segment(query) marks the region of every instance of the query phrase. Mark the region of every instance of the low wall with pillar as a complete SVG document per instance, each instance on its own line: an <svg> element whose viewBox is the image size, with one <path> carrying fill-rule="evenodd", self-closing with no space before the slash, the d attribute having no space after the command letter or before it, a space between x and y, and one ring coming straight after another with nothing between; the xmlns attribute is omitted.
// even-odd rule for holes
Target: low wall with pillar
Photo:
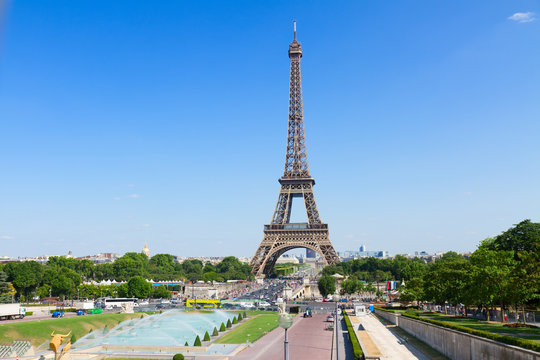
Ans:
<svg viewBox="0 0 540 360"><path fill-rule="evenodd" d="M451 359L460 360L540 360L540 353L530 350L511 345L506 344L485 338L461 332L407 317L402 316L398 314L375 309L375 313L390 322L395 324L408 333L423 341L435 349Z"/></svg>

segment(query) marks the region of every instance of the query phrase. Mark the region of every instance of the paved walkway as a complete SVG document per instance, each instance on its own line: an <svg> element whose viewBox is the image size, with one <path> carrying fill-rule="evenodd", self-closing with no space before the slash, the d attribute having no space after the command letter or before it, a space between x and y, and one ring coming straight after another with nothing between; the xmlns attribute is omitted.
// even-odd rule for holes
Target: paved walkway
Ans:
<svg viewBox="0 0 540 360"><path fill-rule="evenodd" d="M325 330L327 323L325 321L327 315L321 314L314 314L312 318L304 318L300 316L295 317L293 325L288 331L289 345L290 360L329 360L332 343L332 331ZM284 330L278 327L255 343L252 347L248 348L230 359L236 360L275 360L284 358Z"/></svg>
<svg viewBox="0 0 540 360"><path fill-rule="evenodd" d="M351 317L352 321L354 318L353 326L358 330L360 323L369 337L381 354L381 359L410 359L431 360L415 348L405 342L402 342L400 338L393 333L377 319L374 315L370 314L370 315L355 317Z"/></svg>

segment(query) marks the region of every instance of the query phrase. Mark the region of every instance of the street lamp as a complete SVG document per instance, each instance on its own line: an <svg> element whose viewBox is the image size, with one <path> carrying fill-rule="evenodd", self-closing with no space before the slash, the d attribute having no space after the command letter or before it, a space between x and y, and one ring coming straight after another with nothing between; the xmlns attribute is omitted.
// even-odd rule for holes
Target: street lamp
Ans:
<svg viewBox="0 0 540 360"><path fill-rule="evenodd" d="M278 322L279 326L285 329L284 350L284 359L289 360L288 338L288 334L287 330L291 327L293 322L293 318L286 312L286 303L280 298L278 298L277 303L279 315Z"/></svg>
<svg viewBox="0 0 540 360"><path fill-rule="evenodd" d="M285 329L284 350L284 358L285 360L289 360L288 338L288 333L287 329L291 327L293 322L293 319L287 312L283 313L279 316L278 321L279 326Z"/></svg>

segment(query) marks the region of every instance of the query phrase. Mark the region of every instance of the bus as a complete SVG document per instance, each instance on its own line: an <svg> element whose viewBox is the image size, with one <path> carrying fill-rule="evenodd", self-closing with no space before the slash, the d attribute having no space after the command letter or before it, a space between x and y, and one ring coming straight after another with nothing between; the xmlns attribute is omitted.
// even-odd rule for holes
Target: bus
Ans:
<svg viewBox="0 0 540 360"><path fill-rule="evenodd" d="M219 299L190 299L186 301L186 307L205 308L221 308L221 303Z"/></svg>
<svg viewBox="0 0 540 360"><path fill-rule="evenodd" d="M101 298L97 300L98 307L100 307L106 309L121 308L123 304L128 304L130 303L134 305L137 304L138 299L136 298Z"/></svg>

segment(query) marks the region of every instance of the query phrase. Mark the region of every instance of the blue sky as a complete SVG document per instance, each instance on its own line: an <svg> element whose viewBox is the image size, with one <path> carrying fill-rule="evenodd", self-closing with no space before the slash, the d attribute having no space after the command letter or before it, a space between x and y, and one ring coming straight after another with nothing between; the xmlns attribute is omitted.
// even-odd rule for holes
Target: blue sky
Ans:
<svg viewBox="0 0 540 360"><path fill-rule="evenodd" d="M164 252L183 256L220 255L252 256L262 238L263 224L270 222L279 190L278 178L282 175L286 136L289 76L288 44L292 39L292 19L298 20L298 38L303 48L302 74L308 156L321 218L330 225L331 239L338 251L353 250L364 244L371 250L384 249L394 253L474 250L481 239L498 234L526 217L540 222L540 1L411 1L407 2L257 1L155 1L88 1L3 1L1 6L0 59L0 255L21 256L72 252L78 256L103 252L139 251L146 242L153 253Z"/></svg>

